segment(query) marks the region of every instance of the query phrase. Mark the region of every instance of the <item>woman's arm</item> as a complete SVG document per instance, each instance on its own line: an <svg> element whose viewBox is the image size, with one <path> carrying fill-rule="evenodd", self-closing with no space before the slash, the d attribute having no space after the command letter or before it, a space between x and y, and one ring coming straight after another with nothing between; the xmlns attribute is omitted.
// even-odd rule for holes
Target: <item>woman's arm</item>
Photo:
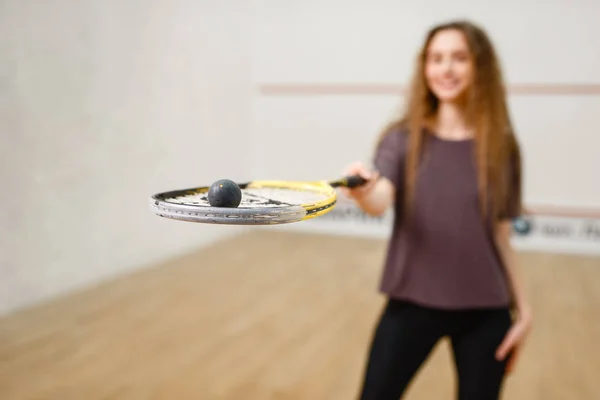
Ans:
<svg viewBox="0 0 600 400"><path fill-rule="evenodd" d="M517 266L516 255L511 243L512 222L509 220L500 222L497 230L496 239L503 263L504 263L511 288L514 296L516 311L521 315L531 315L531 309L525 287L523 277Z"/></svg>
<svg viewBox="0 0 600 400"><path fill-rule="evenodd" d="M506 358L510 354L507 364L507 372L511 372L513 369L522 345L531 328L532 322L532 311L526 291L523 277L518 268L514 250L510 242L512 227L511 222L503 221L499 224L496 236L497 238L497 243L507 274L513 295L517 314L514 322L511 328L507 333L503 341L498 348L496 354L497 359L502 360Z"/></svg>
<svg viewBox="0 0 600 400"><path fill-rule="evenodd" d="M385 213L387 209L391 206L394 201L395 196L394 195L395 190L392 183L386 178L380 176L372 189L364 194L358 194L353 196L358 206L366 213L375 216L379 216Z"/></svg>

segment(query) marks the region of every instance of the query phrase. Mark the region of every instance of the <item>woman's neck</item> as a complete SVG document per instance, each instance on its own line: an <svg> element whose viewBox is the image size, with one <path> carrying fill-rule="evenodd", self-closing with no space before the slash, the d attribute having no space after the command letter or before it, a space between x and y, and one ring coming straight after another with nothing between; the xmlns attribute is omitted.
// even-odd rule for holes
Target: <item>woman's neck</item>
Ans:
<svg viewBox="0 0 600 400"><path fill-rule="evenodd" d="M443 139L452 140L463 140L473 138L473 132L466 122L463 108L460 105L451 103L441 103L437 111L437 114L435 118L435 129L436 135Z"/></svg>

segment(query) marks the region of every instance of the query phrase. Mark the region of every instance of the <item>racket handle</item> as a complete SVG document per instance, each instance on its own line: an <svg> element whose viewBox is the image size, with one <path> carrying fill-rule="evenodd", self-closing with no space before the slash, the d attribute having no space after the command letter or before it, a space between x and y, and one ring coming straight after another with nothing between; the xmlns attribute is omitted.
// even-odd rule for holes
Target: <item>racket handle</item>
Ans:
<svg viewBox="0 0 600 400"><path fill-rule="evenodd" d="M353 176L348 176L333 182L331 182L331 186L336 187L343 187L352 188L360 186L366 183L368 181L367 180L359 175L351 175Z"/></svg>

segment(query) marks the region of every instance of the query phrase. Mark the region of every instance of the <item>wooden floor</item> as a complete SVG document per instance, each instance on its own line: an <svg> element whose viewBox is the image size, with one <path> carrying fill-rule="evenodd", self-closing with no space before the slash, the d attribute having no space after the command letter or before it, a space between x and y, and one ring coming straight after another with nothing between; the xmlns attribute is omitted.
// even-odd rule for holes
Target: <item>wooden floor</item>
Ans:
<svg viewBox="0 0 600 400"><path fill-rule="evenodd" d="M81 293L0 320L0 400L48 399L71 400L122 399L210 400L215 399L250 400L290 399L317 400L353 400L358 387L372 328L383 300L376 290L385 247L384 241L283 233L261 232L222 243L206 250ZM535 309L535 327L516 372L506 383L504 399L585 400L600 399L600 258L521 253L519 260L524 270ZM453 399L454 381L447 344L442 342L418 375L406 399Z"/></svg>

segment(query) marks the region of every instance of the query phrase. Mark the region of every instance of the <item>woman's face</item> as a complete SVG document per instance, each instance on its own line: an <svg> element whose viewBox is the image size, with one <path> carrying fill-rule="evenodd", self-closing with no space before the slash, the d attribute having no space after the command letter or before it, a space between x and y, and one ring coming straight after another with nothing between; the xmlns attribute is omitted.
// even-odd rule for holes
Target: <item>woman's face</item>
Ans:
<svg viewBox="0 0 600 400"><path fill-rule="evenodd" d="M430 42L427 51L425 66L425 76L428 87L441 102L459 102L467 93L473 79L473 65L471 53L464 35L460 31L451 29L438 32Z"/></svg>

